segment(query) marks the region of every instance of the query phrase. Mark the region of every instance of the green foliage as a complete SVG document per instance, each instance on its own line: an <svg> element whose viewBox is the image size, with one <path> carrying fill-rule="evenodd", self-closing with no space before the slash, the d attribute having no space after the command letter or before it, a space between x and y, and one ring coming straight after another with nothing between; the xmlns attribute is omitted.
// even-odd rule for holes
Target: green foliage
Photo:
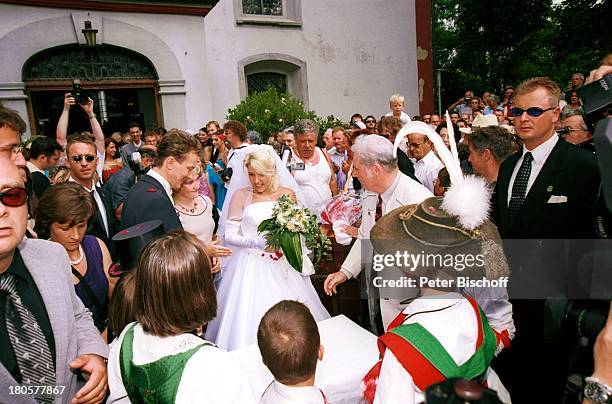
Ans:
<svg viewBox="0 0 612 404"><path fill-rule="evenodd" d="M312 250L314 254L313 262L316 263L325 258L329 258L331 251L331 242L321 231L315 215L308 209L299 207L288 195L283 195L277 200L272 213L272 217L263 221L258 227L258 231L266 236L267 246L276 249L280 248L293 268L301 273L302 268L302 248L300 237L304 238L306 247Z"/></svg>
<svg viewBox="0 0 612 404"><path fill-rule="evenodd" d="M280 131L294 124L298 119L305 118L315 119L316 115L313 111L306 111L300 101L294 97L288 94L279 94L276 88L270 87L266 91L254 93L250 95L238 105L228 111L227 119L240 121L245 124L248 129L256 131L260 133L265 141L271 133Z"/></svg>
<svg viewBox="0 0 612 404"><path fill-rule="evenodd" d="M350 126L339 118L338 118L333 115L330 115L325 118L319 117L315 117L315 121L319 126L321 135L328 129L336 127L350 128Z"/></svg>
<svg viewBox="0 0 612 404"><path fill-rule="evenodd" d="M515 0L486 5L479 0L436 0L432 3L433 17L433 43L436 68L443 69L442 82L442 105L444 109L464 95L465 90L472 89L479 96L485 91L492 91L502 97L504 85L516 85L521 81L534 76L549 76L565 87L573 72L581 72L586 75L589 71L597 66L599 60L610 51L608 20L602 16L612 15L612 2L597 0L571 0L559 1L545 0Z"/></svg>

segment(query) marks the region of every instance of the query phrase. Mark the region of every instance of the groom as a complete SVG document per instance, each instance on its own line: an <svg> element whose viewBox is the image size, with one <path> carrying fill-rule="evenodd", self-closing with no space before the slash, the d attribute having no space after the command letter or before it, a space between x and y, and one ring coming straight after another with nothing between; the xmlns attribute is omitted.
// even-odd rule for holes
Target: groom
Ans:
<svg viewBox="0 0 612 404"><path fill-rule="evenodd" d="M324 283L324 290L329 295L337 293L336 287L351 278L357 277L361 271L361 239L368 239L372 228L378 218L376 214L380 203L382 215L404 205L417 204L433 195L427 188L399 171L396 159L393 155L393 144L388 140L380 136L366 136L363 140L352 146L353 158L353 175L357 177L365 190L369 192L362 201L362 220L357 239L338 272L328 275ZM383 324L385 329L401 309L399 300L391 299L380 299L380 305Z"/></svg>

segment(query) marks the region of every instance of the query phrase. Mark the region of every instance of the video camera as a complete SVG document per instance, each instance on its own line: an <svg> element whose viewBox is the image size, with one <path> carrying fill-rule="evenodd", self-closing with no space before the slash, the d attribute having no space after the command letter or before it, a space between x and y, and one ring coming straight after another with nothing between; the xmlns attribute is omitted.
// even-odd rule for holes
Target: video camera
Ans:
<svg viewBox="0 0 612 404"><path fill-rule="evenodd" d="M141 177L149 171L149 167L145 168L141 167L142 155L137 151L128 156L127 160L130 168L134 176L134 181L135 183L139 181Z"/></svg>
<svg viewBox="0 0 612 404"><path fill-rule="evenodd" d="M72 93L71 95L74 97L76 102L81 105L86 105L89 101L89 97L87 93L82 90L82 86L80 80L76 79L77 80L74 80L72 84L73 88Z"/></svg>

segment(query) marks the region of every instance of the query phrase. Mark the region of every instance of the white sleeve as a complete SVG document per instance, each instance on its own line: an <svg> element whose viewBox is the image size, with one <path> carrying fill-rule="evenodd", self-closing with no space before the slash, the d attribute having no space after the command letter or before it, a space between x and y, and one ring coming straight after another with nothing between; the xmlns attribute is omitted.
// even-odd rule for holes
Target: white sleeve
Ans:
<svg viewBox="0 0 612 404"><path fill-rule="evenodd" d="M120 367L120 350L123 339L129 327L129 325L124 328L124 329L119 337L115 338L110 345L110 352L108 358L107 370L108 380L108 384L110 392L106 402L107 404L122 403L130 403L130 401L125 388L123 384Z"/></svg>
<svg viewBox="0 0 612 404"><path fill-rule="evenodd" d="M393 354L390 349L387 349L384 356L378 381L374 400L374 404L400 403L407 404L421 403L424 399L423 395L416 387L410 374L406 371Z"/></svg>
<svg viewBox="0 0 612 404"><path fill-rule="evenodd" d="M225 242L230 245L242 248L257 248L261 249L265 248L266 243L265 239L261 238L253 238L245 237L240 234L240 222L233 220L228 220L225 225Z"/></svg>

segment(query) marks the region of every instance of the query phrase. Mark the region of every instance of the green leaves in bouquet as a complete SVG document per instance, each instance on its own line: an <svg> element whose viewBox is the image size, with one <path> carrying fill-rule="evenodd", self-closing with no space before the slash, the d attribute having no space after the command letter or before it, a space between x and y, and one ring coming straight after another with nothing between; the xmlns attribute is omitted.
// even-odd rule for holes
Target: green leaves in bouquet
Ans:
<svg viewBox="0 0 612 404"><path fill-rule="evenodd" d="M302 248L300 238L300 234L287 231L283 231L279 237L279 243L284 255L291 266L299 272L301 272L303 263L302 258Z"/></svg>
<svg viewBox="0 0 612 404"><path fill-rule="evenodd" d="M306 247L314 252L313 262L317 263L322 259L329 259L331 255L331 242L321 231L315 215L308 209L299 207L288 195L283 195L277 200L273 210L272 217L263 221L258 227L258 232L263 233L266 238L268 246L282 250L288 261L299 273L302 269L302 247L300 237L304 237Z"/></svg>

